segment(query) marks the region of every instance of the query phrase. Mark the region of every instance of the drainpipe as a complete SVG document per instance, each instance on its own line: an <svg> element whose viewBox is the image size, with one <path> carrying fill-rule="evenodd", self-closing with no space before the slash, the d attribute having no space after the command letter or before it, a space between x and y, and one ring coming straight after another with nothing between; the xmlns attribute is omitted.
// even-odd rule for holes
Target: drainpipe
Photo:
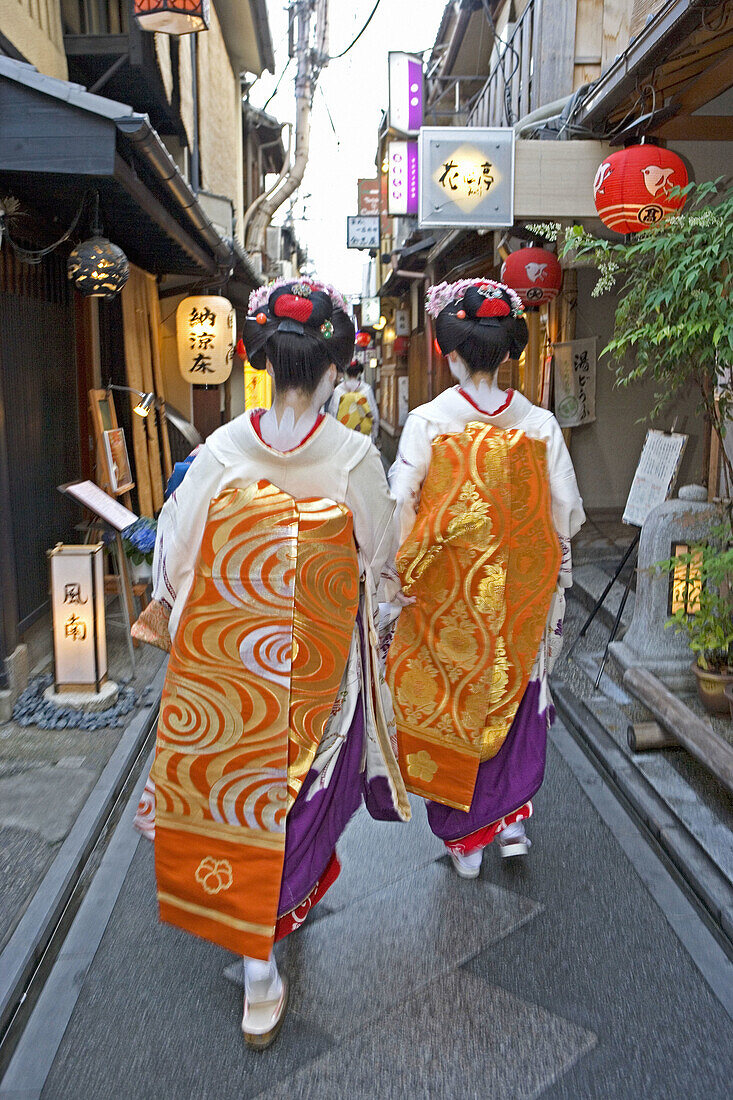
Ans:
<svg viewBox="0 0 733 1100"><path fill-rule="evenodd" d="M576 93L571 94L536 109L517 121L514 125L514 130L517 137L521 137L524 132L533 128L540 123L560 116L564 108L570 101Z"/></svg>
<svg viewBox="0 0 733 1100"><path fill-rule="evenodd" d="M198 35L195 33L190 35L190 44L192 79L193 132L192 137L191 166L191 187L196 195L200 190L200 160L199 127L198 75Z"/></svg>

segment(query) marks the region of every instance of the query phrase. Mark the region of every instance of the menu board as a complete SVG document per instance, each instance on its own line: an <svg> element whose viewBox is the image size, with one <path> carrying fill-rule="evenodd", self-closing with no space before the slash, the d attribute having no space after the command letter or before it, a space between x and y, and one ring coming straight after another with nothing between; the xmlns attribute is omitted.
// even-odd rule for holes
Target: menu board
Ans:
<svg viewBox="0 0 733 1100"><path fill-rule="evenodd" d="M646 520L651 510L669 498L675 483L688 436L680 433L668 433L650 429L647 434L627 500L622 522L641 527Z"/></svg>

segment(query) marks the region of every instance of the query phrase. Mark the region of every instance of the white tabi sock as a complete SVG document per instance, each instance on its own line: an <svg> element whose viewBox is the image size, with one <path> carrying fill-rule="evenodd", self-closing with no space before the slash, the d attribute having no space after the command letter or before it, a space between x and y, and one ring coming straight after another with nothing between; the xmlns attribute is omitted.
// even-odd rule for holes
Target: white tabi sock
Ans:
<svg viewBox="0 0 733 1100"><path fill-rule="evenodd" d="M525 839L529 843L528 838L526 838L525 828L523 820L519 820L505 827L498 835L501 841L515 841Z"/></svg>
<svg viewBox="0 0 733 1100"><path fill-rule="evenodd" d="M274 957L271 955L269 960L265 961L243 956L244 980L245 993L249 1003L276 1000L280 997L282 990L282 983Z"/></svg>

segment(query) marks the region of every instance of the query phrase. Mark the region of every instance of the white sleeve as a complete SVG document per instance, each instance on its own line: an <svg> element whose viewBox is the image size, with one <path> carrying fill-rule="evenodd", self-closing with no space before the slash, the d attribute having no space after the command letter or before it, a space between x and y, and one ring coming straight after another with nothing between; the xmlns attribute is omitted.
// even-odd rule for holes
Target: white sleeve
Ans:
<svg viewBox="0 0 733 1100"><path fill-rule="evenodd" d="M375 581L379 585L383 570L392 564L397 549L394 522L395 502L390 492L381 459L375 447L370 445L368 452L349 473L346 502L352 513L354 524L354 535L361 552L372 571Z"/></svg>
<svg viewBox="0 0 733 1100"><path fill-rule="evenodd" d="M432 452L428 421L411 413L407 419L401 435L397 456L389 472L388 477L391 491L397 502L398 532L400 546L404 542L414 524L420 500L421 491L429 469Z"/></svg>
<svg viewBox="0 0 733 1100"><path fill-rule="evenodd" d="M211 499L217 495L224 467L207 446L203 446L192 463L182 482L164 505L158 520L153 566L153 597L172 609L178 598L185 599L195 568Z"/></svg>
<svg viewBox="0 0 733 1100"><path fill-rule="evenodd" d="M554 416L549 419L549 437L547 441L547 452L553 519L561 544L563 555L558 584L563 588L572 586L572 569L571 540L580 529L586 519L571 458L563 437L561 428Z"/></svg>

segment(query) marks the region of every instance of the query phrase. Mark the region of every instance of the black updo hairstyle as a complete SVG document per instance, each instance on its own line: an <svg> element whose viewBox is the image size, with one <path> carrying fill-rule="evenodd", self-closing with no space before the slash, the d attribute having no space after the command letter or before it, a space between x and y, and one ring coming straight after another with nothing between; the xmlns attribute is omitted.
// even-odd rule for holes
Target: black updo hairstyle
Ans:
<svg viewBox="0 0 733 1100"><path fill-rule="evenodd" d="M361 364L355 358L345 367L345 374L350 378L358 378L362 373L363 369Z"/></svg>
<svg viewBox="0 0 733 1100"><path fill-rule="evenodd" d="M528 341L528 330L524 318L518 315L516 303L498 283L469 285L461 298L448 303L435 318L436 339L443 356L457 350L471 373L481 371L494 372L509 353L511 359L518 359Z"/></svg>
<svg viewBox="0 0 733 1100"><path fill-rule="evenodd" d="M256 369L264 369L268 360L272 365L276 387L282 389L298 389L309 395L315 391L327 367L332 363L341 371L352 358L356 330L350 318L320 285L306 281L293 281L274 288L266 303L246 319L243 337L248 359Z"/></svg>

